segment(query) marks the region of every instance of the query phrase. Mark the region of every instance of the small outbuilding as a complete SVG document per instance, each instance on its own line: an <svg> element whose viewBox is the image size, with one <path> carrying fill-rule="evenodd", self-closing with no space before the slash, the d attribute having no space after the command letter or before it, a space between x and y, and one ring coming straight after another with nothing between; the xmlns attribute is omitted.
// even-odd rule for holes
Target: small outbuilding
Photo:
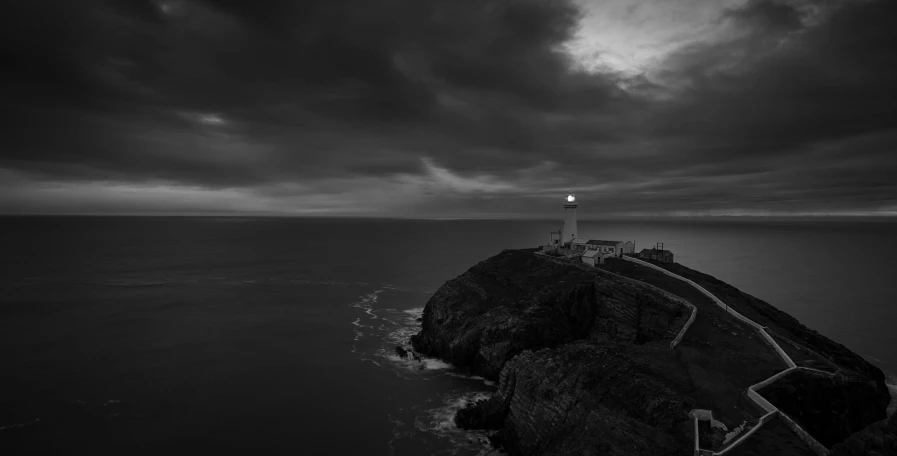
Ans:
<svg viewBox="0 0 897 456"><path fill-rule="evenodd" d="M601 254L596 250L586 250L581 257L581 261L589 265L594 266L600 262L602 258Z"/></svg>
<svg viewBox="0 0 897 456"><path fill-rule="evenodd" d="M649 249L644 249L638 254L639 258L653 260L664 263L673 263L673 253L668 250L653 248Z"/></svg>

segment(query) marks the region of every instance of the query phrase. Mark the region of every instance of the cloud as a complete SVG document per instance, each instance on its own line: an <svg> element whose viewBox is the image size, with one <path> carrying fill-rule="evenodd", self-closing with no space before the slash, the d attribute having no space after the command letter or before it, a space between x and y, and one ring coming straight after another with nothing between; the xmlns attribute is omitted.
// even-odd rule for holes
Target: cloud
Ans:
<svg viewBox="0 0 897 456"><path fill-rule="evenodd" d="M574 187L584 199L601 200L603 213L838 212L884 212L897 203L890 176L897 172L893 155L897 114L892 101L897 70L893 2L880 0L710 1L701 0L582 2L532 0L459 2L371 0L286 1L184 0L89 0L61 5L39 0L11 4L2 23L10 38L1 45L11 64L0 89L11 115L0 138L0 168L18 176L0 205L2 212L44 206L49 184L82 196L84 208L119 208L127 205L108 195L146 192L146 200L133 196L134 207L164 210L164 191L193 196L193 206L171 202L171 210L194 211L206 204L219 210L400 215L408 213L550 214L555 208L553 193Z"/></svg>

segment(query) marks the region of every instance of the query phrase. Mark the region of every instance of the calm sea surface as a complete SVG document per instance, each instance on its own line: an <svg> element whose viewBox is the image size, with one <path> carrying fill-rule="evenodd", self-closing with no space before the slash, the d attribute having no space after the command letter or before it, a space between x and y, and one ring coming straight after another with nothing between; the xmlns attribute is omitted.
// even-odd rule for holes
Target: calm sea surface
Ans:
<svg viewBox="0 0 897 456"><path fill-rule="evenodd" d="M447 280L505 248L531 247L544 242L560 222L504 221L411 221L237 218L0 218L0 454L259 454L472 455L489 453L480 435L456 430L450 417L466 400L488 394L494 387L481 379L467 377L435 359L422 364L397 359L392 349L417 331L416 320L430 295ZM890 222L613 221L580 223L580 237L636 241L637 250L663 241L681 263L717 277L790 313L808 326L862 354L887 371L897 372L897 224Z"/></svg>

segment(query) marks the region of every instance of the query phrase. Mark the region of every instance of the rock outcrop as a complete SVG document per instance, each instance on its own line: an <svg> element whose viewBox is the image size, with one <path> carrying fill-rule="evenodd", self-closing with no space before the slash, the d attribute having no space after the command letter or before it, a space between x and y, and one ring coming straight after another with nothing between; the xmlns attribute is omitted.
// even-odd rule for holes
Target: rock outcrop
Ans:
<svg viewBox="0 0 897 456"><path fill-rule="evenodd" d="M495 430L492 441L513 455L665 455L692 454L694 425L686 413L695 406L700 389L713 385L695 384L695 366L688 367L678 348L670 351L669 345L691 312L666 293L641 283L593 269L584 269L536 257L533 250L505 251L478 264L437 290L424 309L421 332L411 338L414 351L446 360L463 369L498 382L498 390L491 398L468 406L457 414L456 423L463 428ZM814 339L812 333L788 316L782 325L800 330L801 340L832 360L845 361L849 380L822 382L818 379L794 377L789 384L775 384L763 391L789 413L792 404L815 432L832 432L831 444L837 443L881 416L888 402L882 399L882 372L835 342ZM881 443L882 431L870 432L879 423L846 439L851 448L864 448ZM763 313L771 319L782 313L755 298L744 297L764 304ZM724 383L733 382L714 374L705 378ZM820 422L834 418L833 424L827 427ZM751 359L734 352L734 359ZM712 283L718 289L726 284Z"/></svg>
<svg viewBox="0 0 897 456"><path fill-rule="evenodd" d="M849 377L819 375L801 371L795 371L759 391L760 394L798 423L803 428L825 446L830 447L845 440L849 436L886 417L885 410L890 400L889 393L878 390L874 381L863 381Z"/></svg>
<svg viewBox="0 0 897 456"><path fill-rule="evenodd" d="M676 383L667 381L655 371L654 358L674 358L661 352L663 347L633 347L615 341L597 342L578 341L555 349L527 350L512 359L502 371L497 392L490 398L460 412L456 418L461 427L480 429L500 429L505 450L512 454L541 455L591 454L596 455L631 455L635 454L670 455L687 453L691 442L686 414L693 404L686 392L678 390Z"/></svg>
<svg viewBox="0 0 897 456"><path fill-rule="evenodd" d="M859 432L853 434L849 438L833 447L830 456L890 456L897 455L897 414L893 414L889 419L879 421Z"/></svg>
<svg viewBox="0 0 897 456"><path fill-rule="evenodd" d="M411 338L414 350L429 356L436 356L490 379L496 379L507 361L526 349L553 348L579 339L623 341L638 345L671 340L687 318L689 311L664 295L638 283L552 263L535 257L532 250L515 250L504 252L478 264L460 276L444 284L428 302L423 313L422 331Z"/></svg>

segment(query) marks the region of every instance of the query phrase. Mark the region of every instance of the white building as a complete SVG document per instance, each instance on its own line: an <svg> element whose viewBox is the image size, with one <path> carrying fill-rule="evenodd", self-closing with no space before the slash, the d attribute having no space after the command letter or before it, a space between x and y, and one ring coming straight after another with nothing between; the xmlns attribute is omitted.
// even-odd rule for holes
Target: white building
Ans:
<svg viewBox="0 0 897 456"><path fill-rule="evenodd" d="M578 205L575 195L571 192L565 198L564 207L565 213L563 229L556 231L550 232L549 243L544 249L553 249L557 248L573 250L572 254L579 252L597 251L601 257L620 256L625 253L633 254L635 250L635 245L633 241L623 242L619 241L596 240L578 237L577 216L577 209Z"/></svg>
<svg viewBox="0 0 897 456"><path fill-rule="evenodd" d="M618 256L624 252L625 244L621 241L596 240L579 238L571 242L571 248L577 250L585 252L588 251L597 251L603 256Z"/></svg>
<svg viewBox="0 0 897 456"><path fill-rule="evenodd" d="M582 262L589 265L594 266L601 260L601 254L596 250L587 250L582 254L581 259Z"/></svg>

